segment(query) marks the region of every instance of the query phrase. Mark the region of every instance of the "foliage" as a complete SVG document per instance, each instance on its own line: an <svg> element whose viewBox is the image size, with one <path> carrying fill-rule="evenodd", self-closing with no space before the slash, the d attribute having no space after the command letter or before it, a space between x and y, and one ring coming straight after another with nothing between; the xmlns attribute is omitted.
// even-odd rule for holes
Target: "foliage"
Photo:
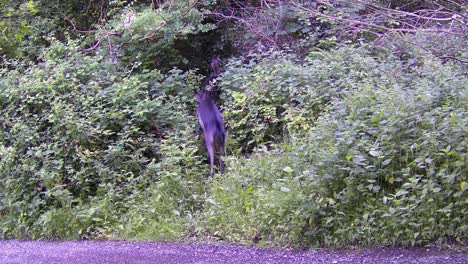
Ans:
<svg viewBox="0 0 468 264"><path fill-rule="evenodd" d="M161 142L161 152L162 156L160 162L153 160L148 166L148 171L144 178L152 176L155 180L151 188L139 191L130 201L129 211L124 215L124 219L119 226L116 236L121 238L154 239L178 239L186 230L186 220L193 218L193 214L202 208L205 189L204 180L208 172L207 168L203 169L198 153L198 147L192 139L193 135L193 129L178 131L177 133ZM193 124L195 120L189 120Z"/></svg>
<svg viewBox="0 0 468 264"><path fill-rule="evenodd" d="M360 241L370 245L377 240L387 244L403 243L412 244L437 240L456 239L461 242L466 235L466 199L459 199L466 195L466 151L467 143L463 136L466 132L466 90L461 73L449 67L442 67L429 58L416 67L386 62L384 74L375 80L370 76L361 83L361 87L342 100L335 100L327 113L317 121L316 130L304 141L297 141L311 147L308 151L313 166L305 167L316 175L314 180L321 182L328 189L324 195L330 201L334 211L323 219L324 227L334 232L324 236L324 241L331 244L352 243ZM312 227L311 231L320 233L320 229ZM319 136L322 142L316 142Z"/></svg>
<svg viewBox="0 0 468 264"><path fill-rule="evenodd" d="M0 55L7 55L11 57L19 54L18 47L30 30L28 20L38 12L38 11L33 0L25 1L21 1L1 0L0 3L1 16L0 27Z"/></svg>
<svg viewBox="0 0 468 264"><path fill-rule="evenodd" d="M275 149L266 155L260 154L253 156L248 160L244 159L239 160L229 159L230 172L214 180L211 185L211 196L207 198L206 209L201 217L197 232L202 234L208 233L221 240L232 241L249 244L256 243L260 245L271 244L283 245L306 244L307 242L303 237L304 228L310 213L306 209L306 205L310 203L308 195L301 191L301 182L294 178L290 165L293 164L287 155L283 155L281 149Z"/></svg>
<svg viewBox="0 0 468 264"><path fill-rule="evenodd" d="M82 55L73 41L66 44L57 42L41 56L42 63L32 67L17 65L15 71L2 71L0 104L2 117L0 143L0 174L2 178L0 189L1 198L0 207L1 228L3 237L52 237L61 236L71 238L87 235L86 230L104 229L117 221L116 216L128 210L127 200L140 190L152 186L161 175L152 172L149 164L165 160L165 152L161 140L174 130L195 131L187 124L194 124L190 110L193 106L185 94L190 94L193 89L190 74L173 71L165 76L156 71L142 73L138 75L129 75L126 69L110 63L101 57ZM185 154L192 158L191 164L197 161L197 156L192 152ZM175 98L171 93L179 93L180 97Z"/></svg>
<svg viewBox="0 0 468 264"><path fill-rule="evenodd" d="M0 22L2 62L0 73L0 233L2 238L65 239L95 238L181 240L189 236L199 240L213 238L229 242L276 246L421 245L434 242L467 242L467 133L466 48L464 14L467 8L458 1L421 1L405 5L407 1L304 1L282 0L241 1L183 0L154 1L142 0L90 1L20 1L0 0L0 4L7 12ZM208 62L214 55L224 59L221 76L214 76L217 101L223 113L228 132L226 173L210 179L204 143L197 135L194 93L211 79Z"/></svg>
<svg viewBox="0 0 468 264"><path fill-rule="evenodd" d="M282 53L274 52L266 56L259 55L248 57L248 62L243 64L243 58L231 61L227 66L221 81L220 87L225 94L224 103L224 112L231 135L230 146L236 154L261 145L266 145L284 140L288 135L301 134L311 129L315 120L332 98L339 96L355 88L368 72L378 64L374 59L368 56L362 57L350 50L343 51L330 54L318 52L311 53L309 58L301 63L299 59Z"/></svg>
<svg viewBox="0 0 468 264"><path fill-rule="evenodd" d="M441 65L434 57L417 57L418 65L404 63L388 54L379 52L380 57L375 57L366 49L343 48L330 53L311 53L304 64L311 79L321 83L327 80L328 94L316 119L302 119L302 127L308 127L306 134L292 133L278 145L270 145L271 150L260 148L250 158L230 162L226 176L214 182L206 213L206 231L215 234L221 239L253 243L296 244L311 243L330 246L356 244L418 244L433 241L462 241L467 237L466 212L467 195L466 140L466 89L463 72L454 67ZM251 134L250 123L242 120L254 120L269 101L256 85L246 85L239 81L232 100L227 99L229 107L235 111L242 106L243 115L234 115L226 108L230 124L236 124L235 137L256 140ZM282 72L276 73L276 69L289 70L291 60L279 60L274 56L261 59L255 64L244 65L245 83L252 79L270 81L268 77L279 83L284 78ZM297 81L296 86L286 88L278 101L301 94L324 94L323 86L313 83L308 87ZM261 65L277 62L276 67L268 67L273 72L257 71L258 77L249 79L251 71ZM309 99L290 107L297 110L313 106L317 102ZM282 120L284 128L293 122L281 115L272 115ZM241 97L247 102L236 99L242 92L249 95ZM263 129L269 125L267 121L259 121ZM266 91L273 93L279 91L269 86ZM326 69L334 74L322 76ZM259 124L253 124L252 128L259 129ZM257 88L260 92L249 92ZM225 74L233 71L228 69Z"/></svg>
<svg viewBox="0 0 468 264"><path fill-rule="evenodd" d="M200 35L206 34L217 27L213 24L204 20L213 1L189 1L171 0L163 3L156 9L141 5L125 8L115 14L112 19L98 30L96 41L88 51L91 51L106 43L104 51L115 60L119 60L129 64L138 63L147 69L157 68L164 72L171 70L174 66L187 69L187 64L201 65L200 58L193 58L193 50L209 54L206 50L202 50L204 42L209 41L200 38L198 43L188 39L190 35L193 39ZM205 59L203 63L207 64Z"/></svg>

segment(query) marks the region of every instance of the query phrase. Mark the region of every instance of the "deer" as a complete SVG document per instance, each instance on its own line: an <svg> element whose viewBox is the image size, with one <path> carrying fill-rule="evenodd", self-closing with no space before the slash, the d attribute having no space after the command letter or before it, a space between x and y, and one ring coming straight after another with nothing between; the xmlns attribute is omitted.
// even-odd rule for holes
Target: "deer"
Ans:
<svg viewBox="0 0 468 264"><path fill-rule="evenodd" d="M196 98L198 104L197 107L197 115L199 124L204 136L205 143L208 153L210 164L210 176L214 177L215 150L219 155L219 163L218 170L221 175L223 172L223 160L226 135L223 118L212 96L213 92L209 89L213 86L213 82L219 74L219 67L220 59L216 57L211 60L211 67L214 73L212 77L208 79L204 82L202 90L197 93Z"/></svg>

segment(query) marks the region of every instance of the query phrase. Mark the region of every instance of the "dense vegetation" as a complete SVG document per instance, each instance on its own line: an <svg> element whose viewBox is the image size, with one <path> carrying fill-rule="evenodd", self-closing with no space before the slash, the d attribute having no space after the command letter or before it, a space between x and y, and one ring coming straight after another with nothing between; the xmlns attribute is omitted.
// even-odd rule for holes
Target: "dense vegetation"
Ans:
<svg viewBox="0 0 468 264"><path fill-rule="evenodd" d="M256 0L247 1L179 0L153 1L89 1L68 0L58 4L40 0L18 1L0 0L2 12L0 50L2 63L0 85L0 231L1 238L66 239L98 238L103 239L215 240L248 244L287 246L406 245L452 242L466 243L468 235L467 105L467 5L462 1L420 1L408 3L402 0L332 1ZM210 72L209 59L218 55L224 62L221 75L216 78L218 101L226 123L228 134L225 174L209 178L209 167L195 115L194 95Z"/></svg>

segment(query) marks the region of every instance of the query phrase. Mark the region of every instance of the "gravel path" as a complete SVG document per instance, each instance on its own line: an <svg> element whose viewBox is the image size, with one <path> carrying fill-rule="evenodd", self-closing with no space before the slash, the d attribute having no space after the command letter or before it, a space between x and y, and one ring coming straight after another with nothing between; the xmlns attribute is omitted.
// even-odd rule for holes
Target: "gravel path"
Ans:
<svg viewBox="0 0 468 264"><path fill-rule="evenodd" d="M468 250L462 253L458 252L442 251L436 249L414 248L403 249L399 248L381 248L350 250L316 250L306 251L284 250L270 250L251 247L198 244L184 244L145 242L108 241L68 241L62 242L40 241L24 241L2 240L0 244L0 263L87 263L232 263L366 263L450 263L468 263Z"/></svg>

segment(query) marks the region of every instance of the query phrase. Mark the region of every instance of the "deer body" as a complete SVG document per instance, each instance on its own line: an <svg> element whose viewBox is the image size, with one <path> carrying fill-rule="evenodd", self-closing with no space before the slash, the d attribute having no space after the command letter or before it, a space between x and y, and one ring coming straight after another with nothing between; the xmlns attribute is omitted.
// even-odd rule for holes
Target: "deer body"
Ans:
<svg viewBox="0 0 468 264"><path fill-rule="evenodd" d="M215 151L219 152L219 172L222 173L223 169L222 158L224 154L225 135L225 131L223 119L221 114L213 100L210 95L208 91L202 91L197 94L196 98L198 102L197 113L200 126L204 134L206 147L209 155L210 163L210 176L214 176Z"/></svg>

